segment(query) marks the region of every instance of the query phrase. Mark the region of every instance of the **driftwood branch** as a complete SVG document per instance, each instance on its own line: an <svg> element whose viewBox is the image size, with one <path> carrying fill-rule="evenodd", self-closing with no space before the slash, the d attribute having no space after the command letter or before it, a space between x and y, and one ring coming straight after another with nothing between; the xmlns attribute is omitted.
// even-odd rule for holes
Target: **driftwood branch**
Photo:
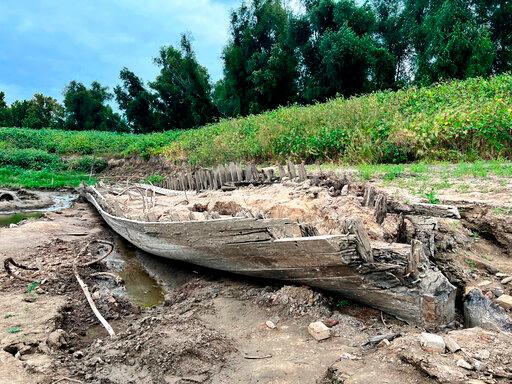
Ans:
<svg viewBox="0 0 512 384"><path fill-rule="evenodd" d="M73 265L73 270L75 277L79 284L91 308L93 312L100 322L105 328L111 337L115 337L115 333L113 329L110 325L98 310L93 300L88 287L81 278L78 272L77 264L75 262Z"/></svg>
<svg viewBox="0 0 512 384"><path fill-rule="evenodd" d="M83 267L92 265L102 260L106 257L113 251L114 247L113 243L103 240L93 240L86 245L77 255L74 260L72 267L74 275L82 290L93 312L100 322L104 327L112 338L116 335L113 329L103 316L101 314L97 308L91 295L87 285L85 283L81 278L78 272L78 267ZM105 254L98 258L90 262L82 264L78 264L78 260L82 255L86 253L92 243L107 244L110 248Z"/></svg>

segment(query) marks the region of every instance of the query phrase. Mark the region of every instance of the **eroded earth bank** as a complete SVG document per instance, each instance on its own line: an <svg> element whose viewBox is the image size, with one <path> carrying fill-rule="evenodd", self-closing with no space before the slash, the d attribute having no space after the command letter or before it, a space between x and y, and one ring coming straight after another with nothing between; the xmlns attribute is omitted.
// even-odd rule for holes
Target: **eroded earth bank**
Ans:
<svg viewBox="0 0 512 384"><path fill-rule="evenodd" d="M442 272L456 289L456 320L434 331L403 322L388 314L347 299L344 295L276 281L244 277L156 258L136 250L109 229L91 206L83 200L32 217L4 218L0 234L0 259L8 267L0 274L0 382L5 383L287 383L509 383L512 379L510 296L512 288L512 185L500 183L486 192L454 192L439 196L440 202L456 207L461 218L421 208L426 201L392 185L352 183L349 176L323 175L304 182L287 181L277 185L244 187L233 191L163 195L114 185L110 187L119 214L132 219L185 221L227 217L291 218L312 224L322 234L341 233L346 217L360 218L373 244L410 244L414 239L422 242L429 266ZM110 337L92 312L71 268L78 254L82 265L106 252L101 244L79 252L94 239L114 243L114 251L105 260L78 269L99 310L115 330L116 337ZM3 190L3 211L30 208L24 192ZM319 342L308 329L310 324L319 321L329 330ZM379 209L378 196L386 195L386 213ZM44 194L32 200L53 198ZM28 271L15 265L37 268Z"/></svg>

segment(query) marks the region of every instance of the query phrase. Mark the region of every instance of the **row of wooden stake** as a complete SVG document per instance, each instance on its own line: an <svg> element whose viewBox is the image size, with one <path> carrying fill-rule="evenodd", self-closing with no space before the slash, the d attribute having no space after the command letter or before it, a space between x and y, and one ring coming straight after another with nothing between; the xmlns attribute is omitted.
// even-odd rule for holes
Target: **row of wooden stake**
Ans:
<svg viewBox="0 0 512 384"><path fill-rule="evenodd" d="M213 190L220 189L229 190L237 187L251 184L256 185L269 184L282 181L285 176L291 180L304 181L307 179L307 175L304 163L296 165L288 161L286 166L280 165L278 167L279 174L277 176L274 168L267 168L259 169L253 164L243 165L236 163L232 163L215 167L211 169L207 168L203 168L192 170L181 171L167 177L161 184L162 187L174 190Z"/></svg>

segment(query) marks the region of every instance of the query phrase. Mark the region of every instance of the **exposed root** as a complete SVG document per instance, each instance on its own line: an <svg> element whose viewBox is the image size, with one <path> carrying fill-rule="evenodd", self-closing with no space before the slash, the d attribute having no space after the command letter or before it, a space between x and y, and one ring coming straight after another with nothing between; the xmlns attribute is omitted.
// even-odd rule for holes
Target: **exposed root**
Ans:
<svg viewBox="0 0 512 384"><path fill-rule="evenodd" d="M113 243L105 240L94 240L90 242L78 253L77 259L79 257L80 257L86 253L89 248L93 243L104 244L108 246L109 246L109 248L107 252L98 258L89 262L78 264L76 265L79 267L87 267L95 264L101 261L107 257L113 252L114 248L114 247Z"/></svg>
<svg viewBox="0 0 512 384"><path fill-rule="evenodd" d="M106 272L99 272L91 274L90 273L89 277L96 277L103 278L101 277L113 279L117 284L121 284L123 283L123 279L119 276L112 273Z"/></svg>
<svg viewBox="0 0 512 384"><path fill-rule="evenodd" d="M11 267L11 265L17 268L25 270L38 271L39 269L35 267L29 267L22 264L18 263L11 257L4 259L4 268L7 274L12 277L22 280L22 281L31 282L34 280L32 279L26 278L22 276L15 274Z"/></svg>

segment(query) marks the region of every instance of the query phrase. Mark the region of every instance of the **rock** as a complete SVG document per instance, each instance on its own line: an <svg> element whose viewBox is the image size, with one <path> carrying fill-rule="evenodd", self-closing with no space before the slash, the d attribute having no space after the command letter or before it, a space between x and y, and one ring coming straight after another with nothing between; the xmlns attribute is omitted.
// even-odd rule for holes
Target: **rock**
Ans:
<svg viewBox="0 0 512 384"><path fill-rule="evenodd" d="M470 360L472 366L474 370L479 371L483 370L482 369L482 362L479 361L479 360L472 358Z"/></svg>
<svg viewBox="0 0 512 384"><path fill-rule="evenodd" d="M464 319L465 327L468 328L479 327L490 330L495 330L512 331L512 323L505 309L495 304L490 300L484 296L478 288L474 288L464 297ZM505 295L501 295L496 301L500 300Z"/></svg>
<svg viewBox="0 0 512 384"><path fill-rule="evenodd" d="M377 348L384 348L390 345L391 343L388 339L384 339L382 340L377 344Z"/></svg>
<svg viewBox="0 0 512 384"><path fill-rule="evenodd" d="M455 340L448 336L445 336L444 339L445 344L447 349L451 352L454 353L460 350L461 348Z"/></svg>
<svg viewBox="0 0 512 384"><path fill-rule="evenodd" d="M508 295L502 295L495 300L497 304L501 306L503 308L508 309L512 308L512 296Z"/></svg>
<svg viewBox="0 0 512 384"><path fill-rule="evenodd" d="M331 318L328 318L322 321L326 326L330 328L335 326L339 324L339 321L335 319Z"/></svg>
<svg viewBox="0 0 512 384"><path fill-rule="evenodd" d="M496 287L492 289L492 291L495 297L499 297L503 295L504 293L503 289L499 287Z"/></svg>
<svg viewBox="0 0 512 384"><path fill-rule="evenodd" d="M501 280L501 284L507 284L512 281L512 276L508 276L510 277L507 277Z"/></svg>
<svg viewBox="0 0 512 384"><path fill-rule="evenodd" d="M331 335L330 330L325 324L320 321L319 321L311 323L308 327L308 331L315 340L320 341L326 339L328 339Z"/></svg>
<svg viewBox="0 0 512 384"><path fill-rule="evenodd" d="M420 335L419 341L423 349L429 352L436 353L444 353L446 347L445 342L441 336L425 332Z"/></svg>
<svg viewBox="0 0 512 384"><path fill-rule="evenodd" d="M17 224L11 223L9 226L9 228L16 228L19 226Z"/></svg>
<svg viewBox="0 0 512 384"><path fill-rule="evenodd" d="M276 325L271 321L269 320L265 322L266 327L270 329L275 329L276 327Z"/></svg>
<svg viewBox="0 0 512 384"><path fill-rule="evenodd" d="M510 274L498 272L498 273L495 274L496 277L502 278L509 277L510 275Z"/></svg>
<svg viewBox="0 0 512 384"><path fill-rule="evenodd" d="M36 288L35 292L38 294L45 294L46 292L45 290L40 287Z"/></svg>
<svg viewBox="0 0 512 384"><path fill-rule="evenodd" d="M46 340L46 345L51 348L55 349L59 349L65 347L67 344L67 333L62 329L58 329L50 333Z"/></svg>
<svg viewBox="0 0 512 384"><path fill-rule="evenodd" d="M27 294L23 297L23 301L30 303L36 302L37 298L35 295L31 294Z"/></svg>
<svg viewBox="0 0 512 384"><path fill-rule="evenodd" d="M77 351L73 353L73 357L77 358L78 359L82 358L84 355L84 353L80 350L78 351Z"/></svg>
<svg viewBox="0 0 512 384"><path fill-rule="evenodd" d="M469 370L473 370L473 366L465 360L463 359L459 359L458 361L457 359L456 365L465 369Z"/></svg>
<svg viewBox="0 0 512 384"><path fill-rule="evenodd" d="M479 351L473 356L477 359L482 360L486 360L490 358L490 353L488 350L484 349Z"/></svg>
<svg viewBox="0 0 512 384"><path fill-rule="evenodd" d="M484 280L477 284L477 287L482 287L492 284L492 281L488 280Z"/></svg>

